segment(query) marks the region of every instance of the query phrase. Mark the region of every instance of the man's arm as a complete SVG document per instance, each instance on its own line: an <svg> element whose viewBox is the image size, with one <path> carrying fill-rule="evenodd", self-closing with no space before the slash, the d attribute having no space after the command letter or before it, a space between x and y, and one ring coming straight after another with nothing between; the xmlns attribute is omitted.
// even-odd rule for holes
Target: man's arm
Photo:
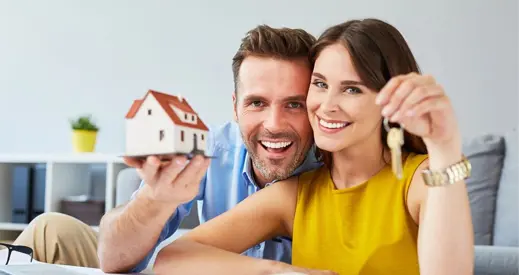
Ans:
<svg viewBox="0 0 519 275"><path fill-rule="evenodd" d="M100 262L100 266L103 271L108 273L119 272L130 272L154 247L159 242L159 238L166 224L170 218L178 219L182 219L176 210L177 206L174 204L161 204L149 198L144 194L148 188L145 184L135 198L127 203L112 210L103 216L100 225L100 229L98 255Z"/></svg>
<svg viewBox="0 0 519 275"><path fill-rule="evenodd" d="M141 176L146 183L136 192L135 197L126 204L116 208L104 215L100 224L100 231L98 253L101 269L108 273L133 272L136 266L142 263L146 256L153 252L157 244L174 233L184 216L189 212L195 198L200 197L203 193L203 187L199 188L209 162L200 158L196 158L184 168L184 163L172 162L171 166L166 168L153 176L145 175ZM173 224L172 228L166 227Z"/></svg>

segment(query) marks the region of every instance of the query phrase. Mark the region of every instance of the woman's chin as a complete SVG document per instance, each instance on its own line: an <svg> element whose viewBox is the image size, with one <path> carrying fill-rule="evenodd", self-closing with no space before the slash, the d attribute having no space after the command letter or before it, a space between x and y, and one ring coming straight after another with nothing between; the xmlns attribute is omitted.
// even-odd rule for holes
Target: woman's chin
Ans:
<svg viewBox="0 0 519 275"><path fill-rule="evenodd" d="M324 138L316 138L315 141L316 146L320 149L329 152L337 152L343 149L344 147L342 144L335 140L328 139Z"/></svg>

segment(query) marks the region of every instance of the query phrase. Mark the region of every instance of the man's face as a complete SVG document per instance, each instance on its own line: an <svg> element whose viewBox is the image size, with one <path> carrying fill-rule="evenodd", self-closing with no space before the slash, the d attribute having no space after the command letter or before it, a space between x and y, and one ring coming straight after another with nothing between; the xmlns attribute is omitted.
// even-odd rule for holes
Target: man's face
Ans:
<svg viewBox="0 0 519 275"><path fill-rule="evenodd" d="M288 178L304 159L313 141L305 103L311 74L310 68L302 61L286 61L260 57L249 56L242 63L239 74L239 82L237 96L233 96L235 118L239 125L244 142L252 159L256 178L259 183L263 183Z"/></svg>

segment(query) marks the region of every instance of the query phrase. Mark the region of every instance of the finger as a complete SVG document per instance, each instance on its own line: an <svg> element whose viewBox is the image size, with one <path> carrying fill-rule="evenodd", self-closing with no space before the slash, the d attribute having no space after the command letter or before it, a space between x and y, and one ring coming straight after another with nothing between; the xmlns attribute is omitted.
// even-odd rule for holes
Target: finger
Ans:
<svg viewBox="0 0 519 275"><path fill-rule="evenodd" d="M186 188L198 188L203 178L207 171L207 169L209 166L210 160L208 159L203 159L199 169L197 170L195 175L194 175L192 180L190 182L186 182L185 185Z"/></svg>
<svg viewBox="0 0 519 275"><path fill-rule="evenodd" d="M123 160L125 164L131 167L136 168L141 168L143 164L143 160L139 159L140 158L130 157L123 157Z"/></svg>
<svg viewBox="0 0 519 275"><path fill-rule="evenodd" d="M199 183L206 171L209 163L209 160L204 159L202 156L196 155L186 167L180 173L173 184L177 185L178 184L184 186L188 185L194 182Z"/></svg>
<svg viewBox="0 0 519 275"><path fill-rule="evenodd" d="M429 98L439 96L443 94L443 89L436 85L432 86L420 86L411 91L396 110L390 118L390 121L393 122L401 121L401 118L411 116L412 114L411 110L413 106Z"/></svg>
<svg viewBox="0 0 519 275"><path fill-rule="evenodd" d="M411 75L404 79L400 84L389 97L387 101L387 104L383 105L382 115L385 117L390 117L394 115L401 105L411 93L419 87L426 86L430 86L434 83L434 79L427 75L423 76L414 74L416 75Z"/></svg>
<svg viewBox="0 0 519 275"><path fill-rule="evenodd" d="M192 182L189 183L191 184L196 184L200 183L206 172L208 168L210 163L210 159L206 158L200 156L200 159L201 163L199 164L199 168L197 169Z"/></svg>
<svg viewBox="0 0 519 275"><path fill-rule="evenodd" d="M168 164L161 169L160 175L158 180L159 182L172 183L177 177L180 172L185 168L187 161L187 160L186 156L181 155L179 156L174 156L169 164Z"/></svg>
<svg viewBox="0 0 519 275"><path fill-rule="evenodd" d="M404 99L410 94L412 90L414 90L417 84L410 79L402 81L399 85L390 96L387 101L382 110L382 116L387 117L392 117L397 110Z"/></svg>
<svg viewBox="0 0 519 275"><path fill-rule="evenodd" d="M435 111L444 109L449 106L448 105L448 98L445 96L439 96L435 97L432 97L425 100L413 106L410 110L412 114L412 115L408 117L419 117L432 111Z"/></svg>
<svg viewBox="0 0 519 275"><path fill-rule="evenodd" d="M142 176L141 177L143 181L150 183L156 180L157 173L160 167L161 162L159 158L155 156L148 156L146 160L143 164L141 169L142 171L141 172Z"/></svg>
<svg viewBox="0 0 519 275"><path fill-rule="evenodd" d="M386 105L391 95L398 86L406 79L410 77L409 75L402 75L400 76L394 77L389 80L386 84L379 92L376 98L376 104L381 105Z"/></svg>

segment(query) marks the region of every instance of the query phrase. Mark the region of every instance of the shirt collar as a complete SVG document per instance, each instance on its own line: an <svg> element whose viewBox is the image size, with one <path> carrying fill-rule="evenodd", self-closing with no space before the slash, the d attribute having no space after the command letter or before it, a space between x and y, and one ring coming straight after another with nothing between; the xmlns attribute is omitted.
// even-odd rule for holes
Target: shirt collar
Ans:
<svg viewBox="0 0 519 275"><path fill-rule="evenodd" d="M252 161L248 152L246 150L244 164L242 172L242 175L246 181L247 185L251 184L256 185L253 174L252 163Z"/></svg>

